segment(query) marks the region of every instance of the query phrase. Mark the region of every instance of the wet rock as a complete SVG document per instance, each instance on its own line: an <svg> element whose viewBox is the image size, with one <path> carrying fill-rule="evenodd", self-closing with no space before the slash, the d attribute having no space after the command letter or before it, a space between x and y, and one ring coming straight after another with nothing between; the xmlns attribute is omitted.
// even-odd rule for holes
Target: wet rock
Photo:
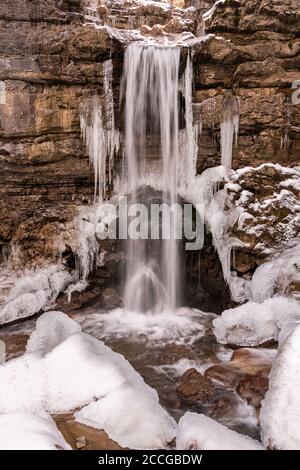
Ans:
<svg viewBox="0 0 300 470"><path fill-rule="evenodd" d="M120 306L121 302L120 295L117 290L111 287L109 287L103 290L102 296L104 305L108 310L112 310L112 309Z"/></svg>
<svg viewBox="0 0 300 470"><path fill-rule="evenodd" d="M81 436L76 439L76 447L77 449L81 449L85 447L86 447L86 440L85 436Z"/></svg>
<svg viewBox="0 0 300 470"><path fill-rule="evenodd" d="M186 371L182 377L180 381L179 385L177 389L180 395L187 399L191 401L199 401L205 403L212 398L215 392L215 389L211 382L195 369L191 368Z"/></svg>
<svg viewBox="0 0 300 470"><path fill-rule="evenodd" d="M239 383L237 387L237 392L242 398L246 399L248 403L256 408L258 408L268 389L269 382L267 377L256 375L247 374Z"/></svg>
<svg viewBox="0 0 300 470"><path fill-rule="evenodd" d="M206 410L208 415L214 419L219 420L226 418L228 419L236 414L235 410L238 405L237 397L225 390L221 390L223 391L219 391L210 403Z"/></svg>
<svg viewBox="0 0 300 470"><path fill-rule="evenodd" d="M25 352L28 339L29 339L29 335L25 334L1 334L0 330L0 341L4 343L5 347L5 360L7 361L14 358L21 356ZM1 351L0 354L1 357Z"/></svg>
<svg viewBox="0 0 300 470"><path fill-rule="evenodd" d="M70 301L66 294L61 295L56 302L56 308L63 311L68 314L74 311L78 310L91 304L94 304L99 301L103 306L103 302L101 302L101 297L102 293L101 290L101 286L88 285L86 289L82 292L74 291L71 296Z"/></svg>
<svg viewBox="0 0 300 470"><path fill-rule="evenodd" d="M175 344L169 344L164 347L156 352L154 352L155 361L160 365L171 365L177 362L182 359L186 359L193 360L195 357L195 355L191 349L186 346Z"/></svg>
<svg viewBox="0 0 300 470"><path fill-rule="evenodd" d="M214 365L205 371L204 376L208 379L228 389L235 390L240 396L248 401L248 403L257 408L264 396L268 388L268 377L276 354L276 350L259 349L241 348L233 352L230 362L223 364Z"/></svg>
<svg viewBox="0 0 300 470"><path fill-rule="evenodd" d="M233 352L233 353L229 364L245 373L253 375L260 375L266 377L269 375L271 368L276 356L277 352L275 349L256 348L240 348Z"/></svg>
<svg viewBox="0 0 300 470"><path fill-rule="evenodd" d="M216 382L227 388L233 389L237 386L244 374L243 372L233 367L229 364L217 364L209 368L204 372L204 376L208 379Z"/></svg>

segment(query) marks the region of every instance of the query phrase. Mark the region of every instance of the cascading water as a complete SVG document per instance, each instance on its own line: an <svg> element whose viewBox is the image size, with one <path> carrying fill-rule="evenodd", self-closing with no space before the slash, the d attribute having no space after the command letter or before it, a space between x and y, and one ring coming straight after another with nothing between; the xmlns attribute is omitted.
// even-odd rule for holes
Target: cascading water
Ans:
<svg viewBox="0 0 300 470"><path fill-rule="evenodd" d="M147 157L147 141L154 135L158 136L160 143L160 158L163 192L161 200L171 206L177 202L177 173L179 146L178 104L180 49L175 47L166 47L132 44L126 49L122 86L122 98L125 102L125 154L123 182L125 192L130 195L130 203L142 203L149 207L151 203L151 193L145 184L145 176L148 172L150 163ZM162 224L170 223L170 238L156 242L149 240L127 240L126 245L127 263L126 268L124 294L124 302L127 310L142 311L160 311L164 308L175 309L178 303L179 261L179 244L175 236L174 217L168 220L162 219Z"/></svg>

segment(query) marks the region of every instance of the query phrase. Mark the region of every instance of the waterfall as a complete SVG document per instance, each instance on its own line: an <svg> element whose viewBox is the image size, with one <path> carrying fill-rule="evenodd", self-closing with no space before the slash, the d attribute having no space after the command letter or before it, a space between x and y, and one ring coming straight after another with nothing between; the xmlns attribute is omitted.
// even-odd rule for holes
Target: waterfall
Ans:
<svg viewBox="0 0 300 470"><path fill-rule="evenodd" d="M125 120L125 156L123 170L123 186L132 203L142 203L149 208L154 194L144 183L151 163L147 157L147 143L152 136L157 136L160 143L159 162L163 192L160 200L170 205L177 203L179 138L178 106L180 49L175 47L166 47L143 45L136 43L128 46L125 53L121 100L125 102L124 116ZM126 240L126 256L127 260L125 277L124 300L126 309L137 311L160 311L165 308L174 309L178 303L179 263L179 244L175 237L174 216L170 221L170 238L165 240ZM168 223L163 217L162 224Z"/></svg>

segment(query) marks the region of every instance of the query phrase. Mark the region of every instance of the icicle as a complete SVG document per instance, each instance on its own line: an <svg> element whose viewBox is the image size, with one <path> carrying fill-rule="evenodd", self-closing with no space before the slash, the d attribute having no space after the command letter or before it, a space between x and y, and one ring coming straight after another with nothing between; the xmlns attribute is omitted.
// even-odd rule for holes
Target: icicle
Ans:
<svg viewBox="0 0 300 470"><path fill-rule="evenodd" d="M113 91L112 87L113 77L112 75L113 71L113 64L111 59L106 61L103 65L104 71L104 85L105 103L106 125L107 133L106 137L107 145L107 153L109 164L109 184L113 183L112 182L112 173L114 166L114 159L115 153L117 153L120 147L120 132L115 129L114 103L113 98Z"/></svg>
<svg viewBox="0 0 300 470"><path fill-rule="evenodd" d="M120 143L120 135L119 131L115 129L114 108L112 85L112 62L111 59L103 63L104 81L104 107L99 96L95 95L84 106L80 118L81 131L88 151L90 162L94 169L95 188L94 193L95 200L99 197L100 201L106 197L107 187L107 162L108 164L108 181L110 185L112 181L112 173L114 165L114 154L119 151Z"/></svg>
<svg viewBox="0 0 300 470"><path fill-rule="evenodd" d="M232 96L225 96L223 100L223 107L224 111L223 116L223 120L220 125L221 129L221 163L226 169L230 170L232 166L232 159L234 142L236 145L237 143L239 128L239 103L237 98Z"/></svg>

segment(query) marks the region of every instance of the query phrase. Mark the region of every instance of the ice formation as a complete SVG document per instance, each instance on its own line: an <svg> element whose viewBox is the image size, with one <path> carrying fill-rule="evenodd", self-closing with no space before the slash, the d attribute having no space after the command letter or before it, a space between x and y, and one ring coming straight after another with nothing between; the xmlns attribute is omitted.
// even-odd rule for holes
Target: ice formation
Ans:
<svg viewBox="0 0 300 470"><path fill-rule="evenodd" d="M206 416L202 414L188 412L179 420L176 444L177 450L263 450L263 446L257 441L247 436L242 435L234 431Z"/></svg>
<svg viewBox="0 0 300 470"><path fill-rule="evenodd" d="M276 290L278 292L284 293L291 283L297 284L300 280L300 272L299 268L300 258L300 237L296 237L291 243L291 247L287 247L282 253L272 257L270 261L265 263L258 267L254 273L250 284L251 298L256 302L262 302L273 296ZM297 292L290 292L291 295L298 296Z"/></svg>
<svg viewBox="0 0 300 470"><path fill-rule="evenodd" d="M62 265L57 264L53 264L48 266L27 272L22 276L14 280L14 284L6 298L5 302L0 311L0 324L7 323L22 318L28 317L33 315L44 309L48 306L54 303L59 293L64 291L73 278L66 268Z"/></svg>
<svg viewBox="0 0 300 470"><path fill-rule="evenodd" d="M66 442L57 428L53 419L45 413L42 413L38 415L27 413L12 413L8 414L0 414L0 450L71 450L71 448Z"/></svg>
<svg viewBox="0 0 300 470"><path fill-rule="evenodd" d="M282 340L288 333L296 325L300 322L300 303L294 299L278 296L266 300L262 303L248 302L240 306L224 311L221 316L213 320L213 331L219 343L226 344L235 344L241 346L255 346L270 340Z"/></svg>
<svg viewBox="0 0 300 470"><path fill-rule="evenodd" d="M118 206L122 198L116 196L106 201L96 204L91 207L82 207L72 223L67 238L67 244L71 247L76 259L74 283L69 285L66 291L69 301L73 292L82 292L87 287L89 276L96 268L102 265L104 253L100 243L107 238L114 239L117 237L116 226L116 222L118 215Z"/></svg>
<svg viewBox="0 0 300 470"><path fill-rule="evenodd" d="M227 0L217 0L210 10L203 14L203 20L206 21L210 19L212 17L216 10L218 6L219 5L225 2Z"/></svg>
<svg viewBox="0 0 300 470"><path fill-rule="evenodd" d="M299 450L300 446L300 415L299 400L300 378L300 326L297 326L281 345L277 356L269 377L269 388L262 403L260 418L262 439L265 447L273 449L290 450Z"/></svg>
<svg viewBox="0 0 300 470"><path fill-rule="evenodd" d="M103 63L104 79L104 102L103 104L99 96L95 95L86 102L81 113L80 120L82 134L87 147L91 165L93 166L95 178L95 198L99 197L100 201L106 197L107 189L108 185L112 184L112 173L114 165L114 155L118 152L120 145L120 132L115 128L114 107L112 85L112 71L113 67L111 59Z"/></svg>
<svg viewBox="0 0 300 470"><path fill-rule="evenodd" d="M105 429L110 437L121 445L133 448L165 448L175 435L175 422L159 404L157 393L143 382L141 377L121 355L113 352L101 342L87 334L78 331L78 325L60 312L46 312L37 323L36 330L32 335L28 343L28 349L25 354L0 366L1 389L0 394L0 413L25 412L37 413L43 410L51 414L67 412L83 407L75 416L78 421L96 427Z"/></svg>
<svg viewBox="0 0 300 470"><path fill-rule="evenodd" d="M181 88L185 102L185 127L179 132L180 150L180 156L178 168L178 179L181 190L188 190L195 180L198 149L197 143L199 130L198 126L193 124L193 64L190 50L187 55L186 67Z"/></svg>
<svg viewBox="0 0 300 470"><path fill-rule="evenodd" d="M225 118L225 120L221 122L220 126L221 128L221 161L222 165L226 167L227 169L231 169L234 140L237 142L237 138L239 129L239 114L235 114Z"/></svg>

